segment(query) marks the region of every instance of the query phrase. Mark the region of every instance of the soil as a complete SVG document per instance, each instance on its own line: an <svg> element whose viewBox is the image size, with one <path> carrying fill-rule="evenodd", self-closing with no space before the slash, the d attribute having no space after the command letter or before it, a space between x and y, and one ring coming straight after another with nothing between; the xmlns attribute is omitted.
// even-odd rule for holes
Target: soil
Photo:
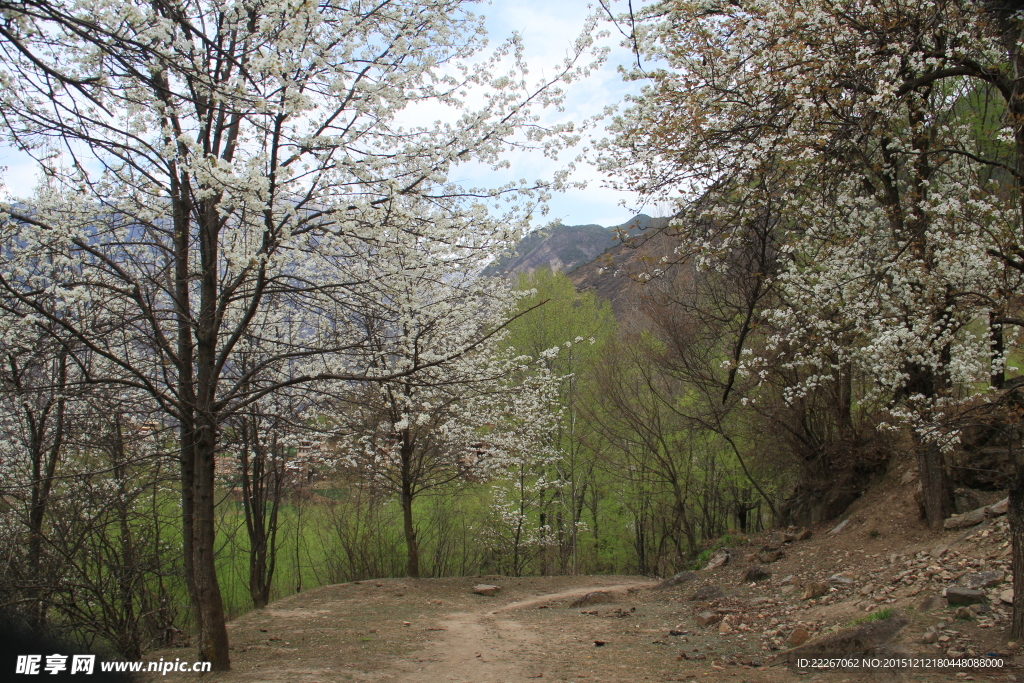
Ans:
<svg viewBox="0 0 1024 683"><path fill-rule="evenodd" d="M968 572L1008 570L1010 560L1005 518L991 519L979 527L934 533L923 528L912 500L913 476L907 467L894 466L883 481L845 513L842 531L830 533L839 520L813 527L810 540L784 542L768 531L735 548L729 563L659 591L651 578L620 576L540 577L481 577L363 581L324 587L292 596L238 618L229 625L233 671L193 679L223 683L330 683L341 681L432 683L610 682L665 681L806 682L1024 680L1024 654L1015 658L1017 645L1008 639L1010 606L997 599L1008 583L988 588L988 608L976 615L959 614L941 598L941 591ZM856 623L883 610L908 623L876 651L880 656L935 659L959 654L978 663L974 666L875 670L798 668L786 662L793 632L804 629L812 642L857 628ZM771 576L757 583L739 582L763 546L782 550L782 558L762 566ZM196 659L192 649L178 648L151 653L148 659ZM814 582L827 583L829 592L817 598L802 600L802 587ZM706 602L689 599L700 587L719 587L723 595ZM576 599L597 590L611 593L596 604L570 607ZM481 582L502 587L495 596L476 595L471 588ZM712 613L722 622L698 627L696 615ZM925 644L925 633L939 627L940 642ZM179 681L193 680L185 674L168 674ZM142 680L170 680L152 674Z"/></svg>

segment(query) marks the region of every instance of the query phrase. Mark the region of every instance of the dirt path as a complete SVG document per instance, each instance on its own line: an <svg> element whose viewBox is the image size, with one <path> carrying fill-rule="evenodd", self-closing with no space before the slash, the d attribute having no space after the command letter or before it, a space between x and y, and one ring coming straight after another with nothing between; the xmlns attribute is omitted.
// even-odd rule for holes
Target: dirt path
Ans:
<svg viewBox="0 0 1024 683"><path fill-rule="evenodd" d="M538 627L525 624L508 615L518 610L570 601L596 591L604 591L624 597L630 588L651 587L653 583L637 581L612 585L589 585L553 593L537 595L513 601L495 609L487 608L481 611L456 613L439 624L441 637L428 648L408 659L400 659L394 664L399 680L411 683L517 683L542 679L551 680L551 663L545 651L546 637Z"/></svg>
<svg viewBox="0 0 1024 683"><path fill-rule="evenodd" d="M1010 660L1005 670L868 672L844 671L801 671L774 661L778 628L785 622L784 636L799 623L819 634L858 615L859 593L839 594L827 604L812 605L771 582L754 585L735 581L743 566L704 572L687 584L666 590L647 590L653 582L642 577L471 577L455 579L386 579L328 586L285 598L230 622L233 671L199 678L183 675L142 677L146 683L332 683L355 681L371 683L600 683L727 681L731 683L858 683L872 681L1024 680ZM920 596L896 605L912 622L893 645L921 652L921 632L949 611L916 609ZM955 622L957 631L973 628L971 635L987 653L999 644L995 641L981 643L981 637L997 636L994 628L979 629L966 622ZM696 613L711 608L725 617L730 628L697 626ZM185 648L152 652L150 659L195 661L195 652ZM725 589L727 596L710 603L688 599L695 590L714 586ZM809 544L784 561L797 570L804 553L820 562L822 551ZM607 594L600 603L572 607L573 599L598 590ZM502 586L495 597L473 594L472 585L483 582Z"/></svg>

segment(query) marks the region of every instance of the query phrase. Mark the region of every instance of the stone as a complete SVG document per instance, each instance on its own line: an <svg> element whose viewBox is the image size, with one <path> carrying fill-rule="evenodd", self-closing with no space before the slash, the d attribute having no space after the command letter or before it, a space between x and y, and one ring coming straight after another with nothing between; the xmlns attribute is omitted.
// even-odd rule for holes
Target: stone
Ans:
<svg viewBox="0 0 1024 683"><path fill-rule="evenodd" d="M989 516L994 517L1007 514L1008 508L1008 497L992 505L987 507Z"/></svg>
<svg viewBox="0 0 1024 683"><path fill-rule="evenodd" d="M931 627L925 631L922 637L922 644L933 644L937 642L939 636L938 632L935 627Z"/></svg>
<svg viewBox="0 0 1024 683"><path fill-rule="evenodd" d="M948 530L965 528L978 525L985 521L988 508L982 507L960 515L954 515L946 519L943 524L944 528Z"/></svg>
<svg viewBox="0 0 1024 683"><path fill-rule="evenodd" d="M974 614L978 615L987 613L991 611L991 609L988 605L984 604L977 603L969 606L969 608Z"/></svg>
<svg viewBox="0 0 1024 683"><path fill-rule="evenodd" d="M781 587L780 592L781 594L786 595L793 592L797 587L793 584L788 584L790 585L785 585Z"/></svg>
<svg viewBox="0 0 1024 683"><path fill-rule="evenodd" d="M780 550L763 550L757 554L756 558L760 563L766 564L774 562L784 557L784 552Z"/></svg>
<svg viewBox="0 0 1024 683"><path fill-rule="evenodd" d="M801 541L809 539L812 535L812 531L807 528L803 528L795 533L795 541Z"/></svg>
<svg viewBox="0 0 1024 683"><path fill-rule="evenodd" d="M828 593L829 589L828 585L822 582L812 582L806 585L801 595L801 600L806 600L816 598L824 595Z"/></svg>
<svg viewBox="0 0 1024 683"><path fill-rule="evenodd" d="M481 595L489 596L497 594L502 589L499 586L486 584L476 584L472 589L474 593Z"/></svg>
<svg viewBox="0 0 1024 683"><path fill-rule="evenodd" d="M663 581L651 590L662 590L691 581L697 577L696 573L689 571L684 571L678 573L671 577Z"/></svg>
<svg viewBox="0 0 1024 683"><path fill-rule="evenodd" d="M923 612L932 610L942 605L939 596L932 595L925 598L918 606L918 610Z"/></svg>
<svg viewBox="0 0 1024 683"><path fill-rule="evenodd" d="M867 584L860 589L859 592L860 595L866 597L870 595L874 591L875 587L874 584Z"/></svg>
<svg viewBox="0 0 1024 683"><path fill-rule="evenodd" d="M939 559L944 554L948 551L948 546L939 544L932 548L929 552L930 556L934 559Z"/></svg>
<svg viewBox="0 0 1024 683"><path fill-rule="evenodd" d="M762 567L754 565L756 566L749 567L744 573L741 579L742 583L756 583L770 578L771 573Z"/></svg>
<svg viewBox="0 0 1024 683"><path fill-rule="evenodd" d="M717 552L711 557L706 565L705 564L704 570L711 570L725 565L729 562L731 555L729 551L725 549L722 549Z"/></svg>
<svg viewBox="0 0 1024 683"><path fill-rule="evenodd" d="M704 627L713 625L722 620L722 616L713 612L702 612L695 616L696 623L700 626Z"/></svg>
<svg viewBox="0 0 1024 683"><path fill-rule="evenodd" d="M790 635L787 640L788 647L798 647L808 641L810 637L810 633L805 629L801 627L797 627Z"/></svg>
<svg viewBox="0 0 1024 683"><path fill-rule="evenodd" d="M785 577L781 580L780 585L783 586L794 585L796 581L795 575L791 574Z"/></svg>
<svg viewBox="0 0 1024 683"><path fill-rule="evenodd" d="M918 471L912 468L906 471L901 478L901 485L908 485L917 479L918 475Z"/></svg>
<svg viewBox="0 0 1024 683"><path fill-rule="evenodd" d="M775 531L771 536L772 542L777 545L781 545L791 540L792 540L789 535L781 531Z"/></svg>
<svg viewBox="0 0 1024 683"><path fill-rule="evenodd" d="M987 598L985 594L978 590L953 586L946 589L946 598L947 602L950 606L959 605L967 605L986 602Z"/></svg>
<svg viewBox="0 0 1024 683"><path fill-rule="evenodd" d="M955 618L963 620L970 620L974 619L976 615L968 606L962 606L958 607L955 613Z"/></svg>
<svg viewBox="0 0 1024 683"><path fill-rule="evenodd" d="M842 522L830 531L828 533L831 535L837 534L843 530L847 525L849 523L849 519Z"/></svg>
<svg viewBox="0 0 1024 683"><path fill-rule="evenodd" d="M611 592L605 591L594 591L586 594L570 603L570 607L575 608L596 604L601 604L615 601L615 596Z"/></svg>
<svg viewBox="0 0 1024 683"><path fill-rule="evenodd" d="M998 597L1001 602L1008 604L1013 604L1014 594L1014 589L1007 589L1000 592Z"/></svg>
<svg viewBox="0 0 1024 683"><path fill-rule="evenodd" d="M723 619L719 624L718 632L723 635L731 633L734 629L728 619Z"/></svg>
<svg viewBox="0 0 1024 683"><path fill-rule="evenodd" d="M688 600L693 601L709 601L721 598L725 596L724 592L718 586L704 586L693 593Z"/></svg>
<svg viewBox="0 0 1024 683"><path fill-rule="evenodd" d="M965 574L957 582L957 584L966 588L977 589L995 586L1003 582L1004 578L1004 572L996 570Z"/></svg>
<svg viewBox="0 0 1024 683"><path fill-rule="evenodd" d="M975 493L971 489L963 488L957 488L954 492L954 508L955 512L962 514L973 510L982 507L981 501Z"/></svg>
<svg viewBox="0 0 1024 683"><path fill-rule="evenodd" d="M850 572L841 572L833 575L829 578L830 583L838 585L851 585L856 581Z"/></svg>

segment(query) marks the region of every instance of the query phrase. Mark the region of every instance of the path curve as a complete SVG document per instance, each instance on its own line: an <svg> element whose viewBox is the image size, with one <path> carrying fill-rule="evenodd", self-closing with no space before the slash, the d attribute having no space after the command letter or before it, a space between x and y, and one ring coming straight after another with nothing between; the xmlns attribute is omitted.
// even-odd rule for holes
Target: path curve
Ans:
<svg viewBox="0 0 1024 683"><path fill-rule="evenodd" d="M597 591L625 594L631 589L652 588L656 583L638 581L611 585L592 585L559 592L538 595L514 601L500 607L471 612L454 613L438 623L440 638L423 650L398 660L394 664L397 680L412 683L527 683L551 678L548 672L551 662L546 658L544 634L536 627L530 627L505 614L515 610L560 602Z"/></svg>

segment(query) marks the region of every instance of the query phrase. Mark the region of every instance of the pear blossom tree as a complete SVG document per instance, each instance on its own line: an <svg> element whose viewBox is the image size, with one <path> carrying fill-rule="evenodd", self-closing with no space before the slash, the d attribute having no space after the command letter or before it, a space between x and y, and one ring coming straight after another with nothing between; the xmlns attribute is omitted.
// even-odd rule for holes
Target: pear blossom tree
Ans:
<svg viewBox="0 0 1024 683"><path fill-rule="evenodd" d="M0 295L73 341L68 362L75 364L80 349L95 359L84 382L143 394L178 427L185 572L201 656L219 670L230 668L223 604L214 566L214 461L223 424L264 397L291 386L297 393L326 385L398 382L396 398L408 387L446 382L444 368L456 365L495 331L482 327L428 353L407 354L401 319L387 320L383 338L370 334L376 304L389 298L388 282L437 282L443 271L426 262L405 270L400 259L377 260L381 251L414 251L428 245L483 254L513 239L530 206L561 181L522 182L491 189L452 184L447 176L456 164L500 165L500 153L511 146L552 152L574 139L570 126L540 127L535 111L559 103L561 85L586 71L587 37L578 41L552 77L528 86L515 37L487 55L482 22L461 0L401 1L376 4L278 1L63 4L44 0L28 3L0 2L0 109L4 139L36 157L45 179L28 205L3 205L1 247L12 265L0 275ZM449 122L421 123L425 110L451 113ZM258 346L259 362L240 364L239 353ZM78 319L68 312L87 303L98 314Z"/></svg>
<svg viewBox="0 0 1024 683"><path fill-rule="evenodd" d="M764 341L764 353L738 347L731 368L761 378L769 361L800 370L801 382L789 388L790 401L849 372L870 379L863 389L865 399L887 401L893 424L909 428L915 444L927 523L939 527L952 506L944 453L958 442L954 416L965 399L1000 399L1021 274L1024 143L1022 16L1009 3L944 0L939 2L746 0L727 2L679 0L652 4L641 10L634 36L640 65L631 76L650 79L645 91L616 119L616 138L605 145L601 163L619 173L620 182L656 201L677 203L675 227L683 237L677 256L724 271L730 254L765 216L778 267L761 274L773 294L751 312L750 326ZM1011 486L1015 581L1024 583L1024 486ZM1014 605L1013 636L1024 634L1024 599Z"/></svg>
<svg viewBox="0 0 1024 683"><path fill-rule="evenodd" d="M479 253L459 247L445 247L435 253L426 245L411 252L378 253L371 266L385 276L393 259L413 277L384 279L376 306L362 322L374 349L374 370L393 379L378 382L339 400L332 417L335 423L335 450L343 463L400 500L407 555L407 575L420 577L420 545L413 505L421 496L445 492L468 482L483 482L515 470L518 465L541 461L550 448L550 435L558 419L556 380L541 366L526 372L537 360L515 354L505 341L509 323L532 312L539 304L515 311L516 294L503 279L478 277L487 260ZM406 375L405 368L425 366L422 370ZM446 265L438 278L437 263Z"/></svg>

